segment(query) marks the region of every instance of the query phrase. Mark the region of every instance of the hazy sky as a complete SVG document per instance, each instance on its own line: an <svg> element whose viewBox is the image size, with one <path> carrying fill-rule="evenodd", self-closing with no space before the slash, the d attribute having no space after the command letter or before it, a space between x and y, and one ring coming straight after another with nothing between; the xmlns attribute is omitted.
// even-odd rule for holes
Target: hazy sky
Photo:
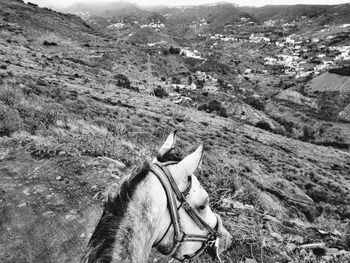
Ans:
<svg viewBox="0 0 350 263"><path fill-rule="evenodd" d="M291 4L337 4L350 2L350 0L310 0L306 1L298 0L287 0L289 1L281 0L228 0L225 2L230 2L238 4L242 6L254 6L273 5L284 4L282 5ZM136 3L140 5L156 5L160 4L165 5L191 5L207 3L214 3L220 0L172 0L168 1L154 0L131 0L127 2L132 2ZM104 2L119 1L117 0L28 0L41 6L46 6L63 7L68 6L75 2Z"/></svg>

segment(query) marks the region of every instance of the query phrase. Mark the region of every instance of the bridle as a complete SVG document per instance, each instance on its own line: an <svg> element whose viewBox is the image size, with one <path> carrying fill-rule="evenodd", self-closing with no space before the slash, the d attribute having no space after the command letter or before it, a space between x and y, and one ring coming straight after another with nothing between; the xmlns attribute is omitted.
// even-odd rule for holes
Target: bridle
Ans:
<svg viewBox="0 0 350 263"><path fill-rule="evenodd" d="M218 231L218 226L221 221L220 217L216 215L218 221L215 229L208 225L196 212L189 204L186 200L186 197L190 191L192 186L192 177L188 176L188 185L183 193L180 191L176 183L167 166L177 164L177 162L169 162L161 163L157 161L151 164L151 171L158 179L161 183L166 193L168 206L171 218L170 224L163 236L154 246L158 246L164 238L173 224L174 231L174 243L170 251L165 254L183 262L190 261L204 252L206 249L211 248L216 249L216 254L220 262L222 262L218 256L218 249L219 239L221 235ZM187 234L182 231L179 219L179 210L181 207L186 211L189 216L201 230L207 229L208 235ZM179 247L183 242L201 242L202 244L201 248L192 254L183 256L183 258L176 258L174 255ZM181 204L178 208L176 200Z"/></svg>

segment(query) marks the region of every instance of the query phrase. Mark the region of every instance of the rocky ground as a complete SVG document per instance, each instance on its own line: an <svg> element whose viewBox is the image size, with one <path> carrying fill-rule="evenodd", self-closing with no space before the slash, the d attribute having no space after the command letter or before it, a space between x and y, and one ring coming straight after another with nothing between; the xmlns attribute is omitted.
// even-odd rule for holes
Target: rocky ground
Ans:
<svg viewBox="0 0 350 263"><path fill-rule="evenodd" d="M170 131L178 130L180 150L187 153L201 143L206 147L202 170L198 172L198 177L211 196L213 209L222 216L225 225L234 237L234 244L223 256L224 262L348 262L350 258L348 237L350 212L350 152L298 141L249 125L233 116L223 117L174 104L169 101L117 86L112 77L117 73L97 56L107 50L126 55L133 48L123 44L112 46L108 38L88 30L83 43L76 38L76 25L86 28L79 22L66 20L65 16L50 14L54 19L57 15L68 24L62 32L53 31L50 35L20 20L10 22L1 12L0 53L0 210L0 262L77 262L100 215L106 191L117 187L120 179L131 173L145 160L151 160L157 149ZM25 10L31 15L35 7L26 6L18 1L2 2L1 9L13 14ZM168 262L168 259L154 253L148 262ZM200 262L212 262L204 257ZM32 37L33 27L38 36ZM46 27L53 26L51 21Z"/></svg>

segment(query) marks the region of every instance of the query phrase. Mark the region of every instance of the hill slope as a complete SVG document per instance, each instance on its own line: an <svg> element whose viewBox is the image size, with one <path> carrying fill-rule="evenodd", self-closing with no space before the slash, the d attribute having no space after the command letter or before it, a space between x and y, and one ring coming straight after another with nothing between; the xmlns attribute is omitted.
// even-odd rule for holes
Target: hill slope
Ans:
<svg viewBox="0 0 350 263"><path fill-rule="evenodd" d="M303 18L318 20L324 23L349 23L350 21L349 15L350 9L350 4L343 4L339 5L277 5L269 6L269 5L257 8L245 7L241 7L242 10L251 14L261 21L280 19L290 20Z"/></svg>
<svg viewBox="0 0 350 263"><path fill-rule="evenodd" d="M140 7L136 4L124 1L120 1L114 2L110 2L96 3L92 3L78 2L74 3L70 6L62 10L63 12L68 13L86 13L90 16L96 16L111 17L121 15L130 15L138 13L141 11Z"/></svg>

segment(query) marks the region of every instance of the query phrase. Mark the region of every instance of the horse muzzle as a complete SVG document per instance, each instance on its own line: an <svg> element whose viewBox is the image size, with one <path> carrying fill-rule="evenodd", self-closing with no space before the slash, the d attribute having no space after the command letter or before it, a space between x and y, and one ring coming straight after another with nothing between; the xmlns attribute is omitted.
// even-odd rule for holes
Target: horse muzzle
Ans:
<svg viewBox="0 0 350 263"><path fill-rule="evenodd" d="M213 242L212 246L208 248L208 252L213 258L217 258L220 263L222 262L220 256L221 253L226 250L231 246L232 242L232 236L224 227L222 223L221 217L219 215L215 214L215 215L217 219L217 223L216 230L219 232L220 236L216 238L215 242Z"/></svg>

